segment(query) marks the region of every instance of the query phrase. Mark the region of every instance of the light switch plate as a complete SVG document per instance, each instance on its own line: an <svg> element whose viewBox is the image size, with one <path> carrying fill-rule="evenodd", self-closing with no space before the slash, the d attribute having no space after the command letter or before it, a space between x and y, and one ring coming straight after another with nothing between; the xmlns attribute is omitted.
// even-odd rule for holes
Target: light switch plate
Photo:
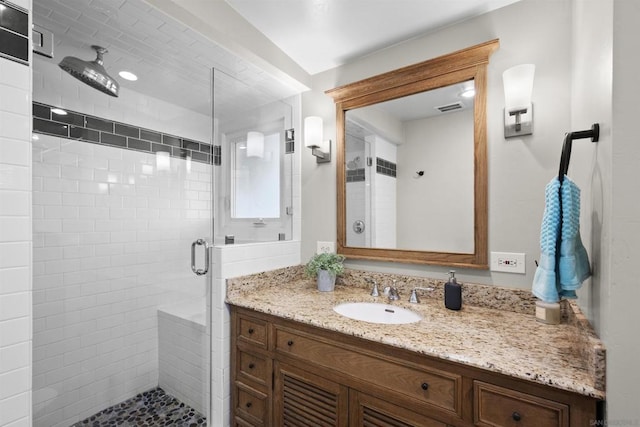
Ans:
<svg viewBox="0 0 640 427"><path fill-rule="evenodd" d="M491 271L524 274L526 274L525 266L526 258L524 253L491 252Z"/></svg>

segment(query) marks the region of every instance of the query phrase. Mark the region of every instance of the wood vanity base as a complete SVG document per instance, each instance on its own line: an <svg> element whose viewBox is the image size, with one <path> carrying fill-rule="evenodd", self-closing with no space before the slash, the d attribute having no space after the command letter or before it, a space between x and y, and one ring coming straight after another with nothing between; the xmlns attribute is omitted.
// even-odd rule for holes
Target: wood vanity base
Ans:
<svg viewBox="0 0 640 427"><path fill-rule="evenodd" d="M232 417L234 426L463 426L565 427L594 425L598 400L593 398L492 372L442 360L386 345L272 316L231 305L231 321Z"/></svg>

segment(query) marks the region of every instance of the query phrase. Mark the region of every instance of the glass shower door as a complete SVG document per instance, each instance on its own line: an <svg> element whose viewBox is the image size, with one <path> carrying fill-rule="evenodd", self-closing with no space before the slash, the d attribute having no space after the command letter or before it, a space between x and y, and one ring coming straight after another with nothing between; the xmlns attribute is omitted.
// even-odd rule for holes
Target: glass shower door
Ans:
<svg viewBox="0 0 640 427"><path fill-rule="evenodd" d="M98 108L103 96L69 76L64 85L48 84L61 76L56 62L34 57L34 75L45 81L46 91L34 84L33 196L33 284L34 292L33 317L33 418L35 427L68 427L89 418L104 425L142 422L148 418L156 423L199 421L208 416L210 396L210 308L211 274L206 272L204 244L194 247L196 275L192 270L191 248L194 241L213 242L211 111L208 89L202 91L202 105L209 106L198 111L131 90L109 102L109 108ZM64 92L69 85L85 96L66 104ZM147 107L130 114L132 104Z"/></svg>

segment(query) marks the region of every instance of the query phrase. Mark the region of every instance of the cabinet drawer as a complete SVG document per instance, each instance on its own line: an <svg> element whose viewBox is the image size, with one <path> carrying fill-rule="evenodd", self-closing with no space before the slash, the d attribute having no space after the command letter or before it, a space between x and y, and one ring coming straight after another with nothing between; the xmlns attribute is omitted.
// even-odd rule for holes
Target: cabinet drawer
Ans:
<svg viewBox="0 0 640 427"><path fill-rule="evenodd" d="M392 390L396 393L413 399L417 403L427 403L454 413L459 417L461 416L461 376L447 372L408 363L388 360L357 352L349 348L345 348L326 342L317 340L307 334L300 334L290 330L277 328L275 347L277 352L295 357L357 378L366 379L367 382Z"/></svg>
<svg viewBox="0 0 640 427"><path fill-rule="evenodd" d="M240 315L238 318L238 331L237 329L238 340L245 341L262 348L267 349L268 344L267 339L267 327L266 322L253 318Z"/></svg>
<svg viewBox="0 0 640 427"><path fill-rule="evenodd" d="M237 381L236 386L235 413L236 416L242 419L250 422L254 425L268 425L267 399L267 395L244 384Z"/></svg>
<svg viewBox="0 0 640 427"><path fill-rule="evenodd" d="M251 380L265 386L267 385L268 376L270 372L269 369L269 365L265 357L238 350L238 361L237 365L238 377Z"/></svg>
<svg viewBox="0 0 640 427"><path fill-rule="evenodd" d="M481 426L508 426L527 427L531 426L548 427L564 427L569 425L569 407L563 404L512 390L481 382L474 381L474 423Z"/></svg>

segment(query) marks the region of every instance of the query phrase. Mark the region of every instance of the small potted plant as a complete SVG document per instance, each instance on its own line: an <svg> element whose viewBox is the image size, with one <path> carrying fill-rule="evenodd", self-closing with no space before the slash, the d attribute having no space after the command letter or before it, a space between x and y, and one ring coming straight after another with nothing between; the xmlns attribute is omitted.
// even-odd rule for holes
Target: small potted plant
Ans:
<svg viewBox="0 0 640 427"><path fill-rule="evenodd" d="M336 277L344 272L344 268L343 264L345 257L334 253L321 253L313 256L306 265L305 270L306 275L312 278L317 277L317 282L318 290L323 292L332 291L334 290Z"/></svg>

